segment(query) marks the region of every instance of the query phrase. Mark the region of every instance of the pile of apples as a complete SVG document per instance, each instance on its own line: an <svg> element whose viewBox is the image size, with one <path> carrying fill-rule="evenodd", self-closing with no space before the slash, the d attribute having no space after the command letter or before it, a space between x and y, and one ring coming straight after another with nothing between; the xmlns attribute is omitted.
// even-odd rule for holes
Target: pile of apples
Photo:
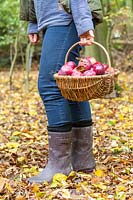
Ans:
<svg viewBox="0 0 133 200"><path fill-rule="evenodd" d="M89 56L90 57L80 58L78 65L76 66L75 62L71 61L67 62L66 64L62 66L60 70L58 71L58 75L71 76L77 76L75 77L84 76L90 76L103 75L109 73L109 66L106 64L104 64L100 62L96 61L97 60L93 57ZM114 72L114 68L111 68L111 72L113 73Z"/></svg>

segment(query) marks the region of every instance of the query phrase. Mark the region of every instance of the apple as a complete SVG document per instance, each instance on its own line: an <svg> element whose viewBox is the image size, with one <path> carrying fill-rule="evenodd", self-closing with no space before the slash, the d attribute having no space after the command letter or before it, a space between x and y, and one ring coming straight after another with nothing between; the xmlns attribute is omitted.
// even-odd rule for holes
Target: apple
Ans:
<svg viewBox="0 0 133 200"><path fill-rule="evenodd" d="M66 73L64 73L61 69L58 71L58 75L66 75Z"/></svg>
<svg viewBox="0 0 133 200"><path fill-rule="evenodd" d="M96 72L92 70L88 70L84 72L83 75L84 76L95 76L96 74Z"/></svg>
<svg viewBox="0 0 133 200"><path fill-rule="evenodd" d="M67 63L60 68L62 69L60 69L62 74L65 75L71 75L73 71L73 67L69 65Z"/></svg>
<svg viewBox="0 0 133 200"><path fill-rule="evenodd" d="M81 58L78 64L77 69L78 71L83 72L87 70L90 70L92 66L91 62L87 59L85 58Z"/></svg>
<svg viewBox="0 0 133 200"><path fill-rule="evenodd" d="M77 77L82 76L82 73L75 68L72 73L71 76L73 76Z"/></svg>
<svg viewBox="0 0 133 200"><path fill-rule="evenodd" d="M91 64L93 64L97 62L95 58L90 56L89 56L85 58L91 62Z"/></svg>
<svg viewBox="0 0 133 200"><path fill-rule="evenodd" d="M72 67L73 70L76 66L75 62L71 61L69 61L65 64Z"/></svg>
<svg viewBox="0 0 133 200"><path fill-rule="evenodd" d="M102 64L104 67L105 71L110 67L106 64Z"/></svg>
<svg viewBox="0 0 133 200"><path fill-rule="evenodd" d="M103 63L97 62L93 64L93 71L95 71L96 75L101 75L105 74L105 70L103 65L101 64Z"/></svg>

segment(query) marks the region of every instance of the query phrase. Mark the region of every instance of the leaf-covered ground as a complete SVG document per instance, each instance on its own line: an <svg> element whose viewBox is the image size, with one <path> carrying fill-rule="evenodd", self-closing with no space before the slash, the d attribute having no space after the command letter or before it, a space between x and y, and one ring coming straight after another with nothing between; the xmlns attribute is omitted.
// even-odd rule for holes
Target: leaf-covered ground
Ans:
<svg viewBox="0 0 133 200"><path fill-rule="evenodd" d="M124 200L126 199L131 200L133 197L131 186L133 183L132 149L133 133L133 73L127 74L122 72L119 78L119 84L123 89L119 97L114 99L92 100L91 103L93 112L94 130L94 152L97 164L96 170L91 174L78 173L72 172L68 177L58 174L55 176L52 185L46 182L42 185L29 185L27 182L27 178L35 174L44 167L47 161L48 153L47 130L47 121L43 107L43 106L37 91L37 72L31 72L30 77L30 92L26 94L25 89L23 73L16 71L14 77L13 90L9 90L8 72L0 72L0 200L53 200L64 199L75 200Z"/></svg>

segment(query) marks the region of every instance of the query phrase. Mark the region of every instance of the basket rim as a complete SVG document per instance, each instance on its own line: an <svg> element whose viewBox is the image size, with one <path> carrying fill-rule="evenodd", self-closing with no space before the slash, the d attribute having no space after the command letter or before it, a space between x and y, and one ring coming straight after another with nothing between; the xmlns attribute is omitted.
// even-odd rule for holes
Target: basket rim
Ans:
<svg viewBox="0 0 133 200"><path fill-rule="evenodd" d="M98 78L96 79L108 77L112 76L112 77L119 74L121 72L119 70L115 69L116 71L112 73L105 74L101 75L89 76L79 76L79 77L68 75L58 75L58 73L55 73L54 76L56 78L67 79L65 78L70 79L89 79Z"/></svg>

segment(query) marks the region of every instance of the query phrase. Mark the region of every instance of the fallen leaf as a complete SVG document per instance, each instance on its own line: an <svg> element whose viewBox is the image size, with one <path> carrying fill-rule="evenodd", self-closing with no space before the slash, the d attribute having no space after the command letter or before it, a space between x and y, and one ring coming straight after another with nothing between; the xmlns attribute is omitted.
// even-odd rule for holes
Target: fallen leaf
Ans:
<svg viewBox="0 0 133 200"><path fill-rule="evenodd" d="M94 171L95 175L99 177L103 177L105 175L103 171L99 169L98 168L95 172Z"/></svg>
<svg viewBox="0 0 133 200"><path fill-rule="evenodd" d="M17 200L26 200L26 198L20 195L19 195L14 199Z"/></svg>
<svg viewBox="0 0 133 200"><path fill-rule="evenodd" d="M0 177L0 193L1 193L5 185L6 181L6 179L5 178Z"/></svg>

